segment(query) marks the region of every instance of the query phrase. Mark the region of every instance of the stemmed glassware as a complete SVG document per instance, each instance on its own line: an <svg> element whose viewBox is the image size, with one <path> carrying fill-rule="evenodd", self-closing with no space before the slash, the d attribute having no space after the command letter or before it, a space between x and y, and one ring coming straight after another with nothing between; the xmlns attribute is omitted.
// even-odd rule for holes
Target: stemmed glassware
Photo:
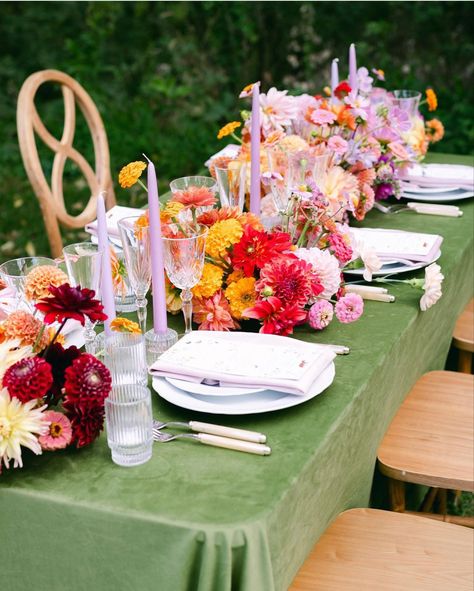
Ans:
<svg viewBox="0 0 474 591"><path fill-rule="evenodd" d="M34 268L40 266L56 266L56 262L52 259L45 257L23 257L7 261L0 265L0 277L7 285L16 291L17 302L18 306L23 303L27 303L24 292L26 279L29 272Z"/></svg>
<svg viewBox="0 0 474 591"><path fill-rule="evenodd" d="M99 291L102 254L97 245L89 242L71 244L63 248L63 253L68 275L72 285L93 290L97 299L99 299ZM91 322L86 315L85 322L85 328L84 335L86 352L96 354L97 350L96 343L95 323Z"/></svg>
<svg viewBox="0 0 474 591"><path fill-rule="evenodd" d="M183 224L168 224L164 227L163 238L163 249L165 270L171 283L182 290L181 295L183 312L185 323L185 333L192 332L192 294L191 290L200 280L203 272L205 252L205 244L208 228L201 225L194 226L186 225L183 232Z"/></svg>
<svg viewBox="0 0 474 591"><path fill-rule="evenodd" d="M243 210L245 200L247 181L247 171L248 167L245 162L238 161L234 161L229 163L228 167L224 168L218 167L215 168L217 183L218 183L221 206L238 207L239 211Z"/></svg>
<svg viewBox="0 0 474 591"><path fill-rule="evenodd" d="M129 280L136 299L137 313L142 333L146 334L147 304L146 295L150 287L151 279L151 256L149 227L139 224L140 216L124 218L118 222L118 226L121 238L126 266Z"/></svg>

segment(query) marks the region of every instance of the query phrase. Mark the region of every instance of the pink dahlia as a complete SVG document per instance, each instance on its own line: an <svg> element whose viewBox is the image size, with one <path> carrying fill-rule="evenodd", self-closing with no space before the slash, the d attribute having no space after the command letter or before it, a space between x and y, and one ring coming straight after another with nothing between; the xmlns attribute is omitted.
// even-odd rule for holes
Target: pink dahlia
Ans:
<svg viewBox="0 0 474 591"><path fill-rule="evenodd" d="M90 354L85 353L77 357L65 371L65 381L64 386L66 394L66 400L71 403L75 403L79 401L91 402L102 405L109 393L111 388L111 376L107 367L95 357Z"/></svg>
<svg viewBox="0 0 474 591"><path fill-rule="evenodd" d="M193 207L213 206L216 202L216 198L213 190L206 187L190 186L189 188L183 191L179 191L173 194L172 201L183 204L186 208Z"/></svg>
<svg viewBox="0 0 474 591"><path fill-rule="evenodd" d="M303 323L306 319L307 315L306 311L295 304L285 306L278 297L271 296L266 299L257 302L254 306L243 311L242 315L248 318L257 319L263 321L263 325L259 332L270 334L287 335L292 334L295 325Z"/></svg>
<svg viewBox="0 0 474 591"><path fill-rule="evenodd" d="M43 450L52 451L65 448L71 442L72 436L72 429L71 424L67 416L62 413L54 411L45 411L44 416L45 420L49 422L48 430L46 434L40 436L38 440Z"/></svg>
<svg viewBox="0 0 474 591"><path fill-rule="evenodd" d="M257 292L263 297L270 296L274 296L278 298L284 306L296 304L298 306L304 306L312 299L320 294L324 289L319 280L318 276L314 273L312 265L303 260L283 257L280 257L262 268L260 274L260 278L255 287Z"/></svg>
<svg viewBox="0 0 474 591"><path fill-rule="evenodd" d="M239 325L232 317L229 303L220 289L212 297L203 299L195 298L193 301L193 320L198 324L200 330L204 330L227 331L239 328Z"/></svg>
<svg viewBox="0 0 474 591"><path fill-rule="evenodd" d="M335 306L335 310L336 316L341 323L350 323L355 321L362 315L364 307L363 300L360 295L353 293L349 293L338 300Z"/></svg>
<svg viewBox="0 0 474 591"><path fill-rule="evenodd" d="M315 109L310 116L310 120L315 124L320 125L331 124L335 121L337 117L333 112L326 109Z"/></svg>
<svg viewBox="0 0 474 591"><path fill-rule="evenodd" d="M311 308L308 314L308 322L311 327L316 330L321 330L327 327L333 318L333 307L331 303L326 300L318 300Z"/></svg>
<svg viewBox="0 0 474 591"><path fill-rule="evenodd" d="M53 377L51 367L48 362L39 357L31 357L18 361L7 369L3 377L3 387L6 387L11 397L17 397L23 404L33 399L42 398L48 391L53 383Z"/></svg>

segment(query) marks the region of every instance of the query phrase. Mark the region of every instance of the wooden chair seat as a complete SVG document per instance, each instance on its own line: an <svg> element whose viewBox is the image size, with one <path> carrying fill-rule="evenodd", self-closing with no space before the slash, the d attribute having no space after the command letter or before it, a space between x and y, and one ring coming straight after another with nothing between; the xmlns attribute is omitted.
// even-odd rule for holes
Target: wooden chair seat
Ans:
<svg viewBox="0 0 474 591"><path fill-rule="evenodd" d="M379 466L382 473L393 479L447 489L457 489L465 491L474 491L474 406L473 402L474 376L455 372L435 371L422 376L408 395L392 422L383 440L378 453Z"/></svg>
<svg viewBox="0 0 474 591"><path fill-rule="evenodd" d="M459 350L459 359L458 368L460 372L470 373L472 369L472 359L474 351L474 298L470 300L470 301L458 319L453 334L453 346Z"/></svg>
<svg viewBox="0 0 474 591"><path fill-rule="evenodd" d="M474 550L474 531L462 527L414 516L371 509L352 509L338 516L315 546L290 587L289 591L466 591L472 591L474 582L473 554Z"/></svg>

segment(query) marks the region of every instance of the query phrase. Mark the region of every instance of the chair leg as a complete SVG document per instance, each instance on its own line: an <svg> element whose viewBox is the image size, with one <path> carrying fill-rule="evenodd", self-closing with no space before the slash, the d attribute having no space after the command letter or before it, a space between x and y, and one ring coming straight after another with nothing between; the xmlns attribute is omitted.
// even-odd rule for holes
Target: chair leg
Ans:
<svg viewBox="0 0 474 591"><path fill-rule="evenodd" d="M438 506L439 512L441 515L446 516L447 514L447 490L445 489L437 489Z"/></svg>
<svg viewBox="0 0 474 591"><path fill-rule="evenodd" d="M427 493L425 497L421 506L421 512L430 512L432 509L435 499L436 498L438 489L431 487Z"/></svg>
<svg viewBox="0 0 474 591"><path fill-rule="evenodd" d="M459 350L458 361L458 371L464 373L470 374L471 372L472 358L473 354L471 352L463 350Z"/></svg>
<svg viewBox="0 0 474 591"><path fill-rule="evenodd" d="M402 481L395 480L391 478L389 480L389 493L390 503L392 511L399 512L405 512L405 483Z"/></svg>

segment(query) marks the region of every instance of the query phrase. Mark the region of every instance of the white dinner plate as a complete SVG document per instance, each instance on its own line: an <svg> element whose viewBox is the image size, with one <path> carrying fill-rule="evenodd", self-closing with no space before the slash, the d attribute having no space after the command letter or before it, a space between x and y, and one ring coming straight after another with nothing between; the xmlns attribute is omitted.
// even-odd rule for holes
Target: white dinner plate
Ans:
<svg viewBox="0 0 474 591"><path fill-rule="evenodd" d="M216 386L200 383L177 379L178 378L165 377L166 380L173 386L184 392L198 395L217 396L234 396L251 394L264 391L264 388L226 387Z"/></svg>
<svg viewBox="0 0 474 591"><path fill-rule="evenodd" d="M386 260L380 270L372 273L372 277L377 277L414 271L427 266L439 259L441 255L441 251L439 250L431 262L418 262L410 264L407 262L400 260ZM344 274L362 276L366 268L362 267L357 269L344 270Z"/></svg>
<svg viewBox="0 0 474 591"><path fill-rule="evenodd" d="M443 192L435 192L433 191L425 193L418 193L405 191L401 194L403 198L415 201L434 203L454 202L474 197L474 192L464 189L449 190L443 189Z"/></svg>
<svg viewBox="0 0 474 591"><path fill-rule="evenodd" d="M160 397L175 405L189 410L211 414L236 415L256 414L289 408L306 402L321 393L332 384L335 376L335 369L334 362L331 362L314 383L309 394L303 396L267 390L257 393L230 397L206 396L187 393L171 385L165 378L155 377L152 382L153 389L157 392Z"/></svg>
<svg viewBox="0 0 474 591"><path fill-rule="evenodd" d="M425 194L448 193L463 190L461 187L434 187L420 186L415 183L406 182L402 182L402 186L404 190L404 192L416 194Z"/></svg>

